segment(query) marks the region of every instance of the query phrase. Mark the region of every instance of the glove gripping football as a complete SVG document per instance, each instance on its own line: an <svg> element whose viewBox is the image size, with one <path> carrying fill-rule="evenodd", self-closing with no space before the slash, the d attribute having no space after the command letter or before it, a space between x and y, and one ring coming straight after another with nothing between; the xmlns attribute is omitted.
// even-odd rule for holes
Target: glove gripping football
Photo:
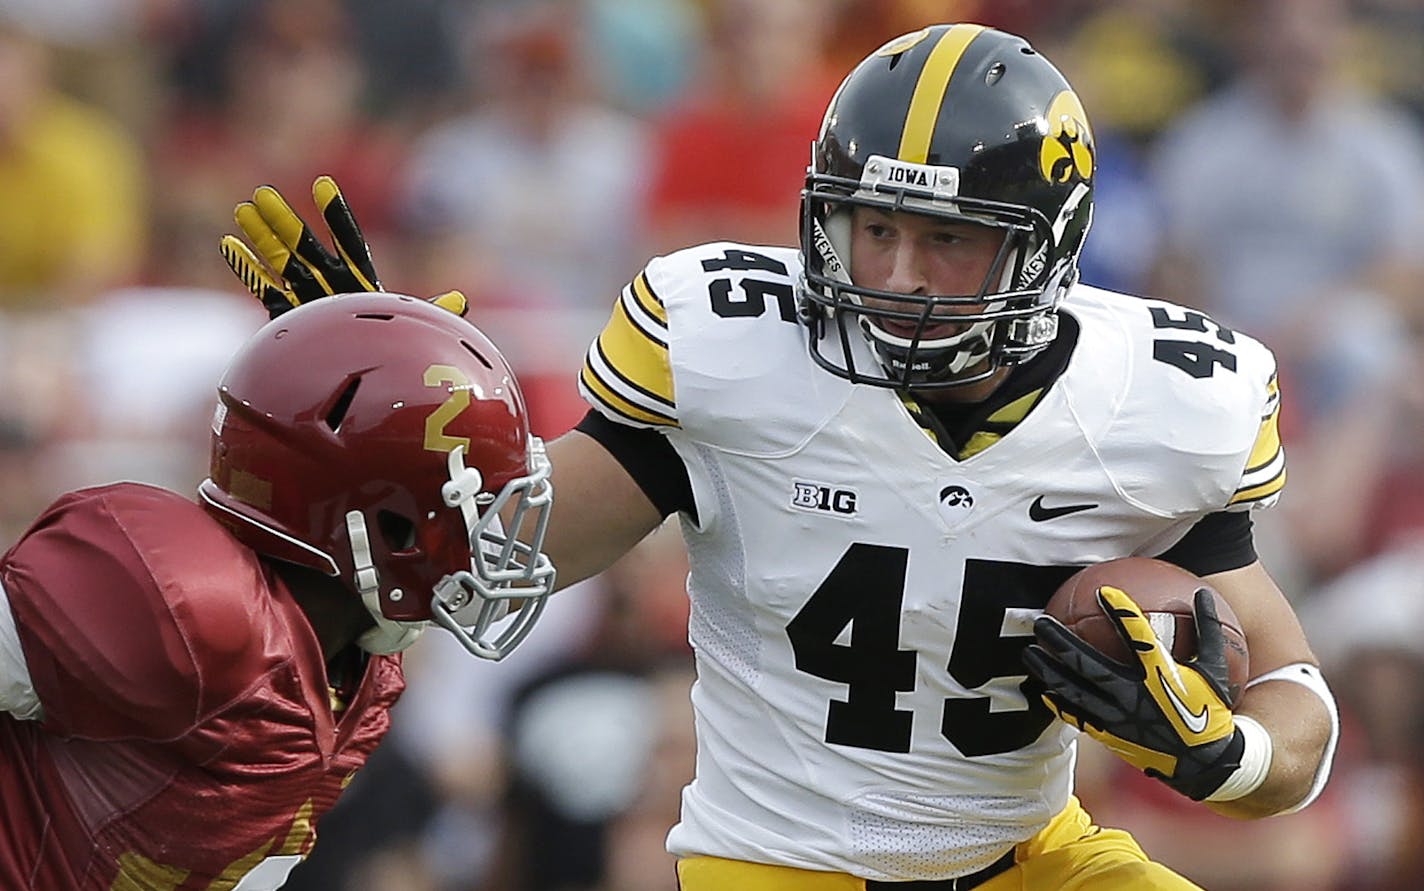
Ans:
<svg viewBox="0 0 1424 891"><path fill-rule="evenodd" d="M1086 732L1129 763L1196 801L1208 798L1239 768L1246 743L1227 703L1228 673L1224 639L1210 591L1198 590L1193 601L1199 653L1194 659L1179 664L1155 633L1143 611L1124 591L1105 585L1097 590L1097 601L1135 657L1131 664L1109 658L1048 615L1035 620L1036 643L1027 648L1023 658L1030 673L1044 685L1043 701L1063 721Z"/></svg>

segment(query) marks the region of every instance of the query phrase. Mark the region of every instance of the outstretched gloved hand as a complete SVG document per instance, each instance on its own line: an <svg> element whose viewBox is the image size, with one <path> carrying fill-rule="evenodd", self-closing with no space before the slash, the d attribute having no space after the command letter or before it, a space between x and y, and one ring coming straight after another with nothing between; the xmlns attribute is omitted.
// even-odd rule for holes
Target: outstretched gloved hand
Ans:
<svg viewBox="0 0 1424 891"><path fill-rule="evenodd" d="M340 189L330 176L320 176L313 182L312 196L334 243L334 252L326 246L274 187L263 185L256 189L251 200L238 203L233 216L245 239L232 234L224 235L219 245L224 259L247 288L265 304L272 319L297 306L332 294L383 291L368 245ZM460 291L448 291L429 300L463 317L468 303Z"/></svg>

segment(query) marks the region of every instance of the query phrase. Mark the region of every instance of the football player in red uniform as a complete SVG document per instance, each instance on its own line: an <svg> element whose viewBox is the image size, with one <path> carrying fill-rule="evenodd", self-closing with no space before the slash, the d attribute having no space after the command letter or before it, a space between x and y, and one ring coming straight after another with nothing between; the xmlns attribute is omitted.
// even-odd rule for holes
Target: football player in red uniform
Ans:
<svg viewBox="0 0 1424 891"><path fill-rule="evenodd" d="M416 298L364 292L301 307L264 327L239 351L220 383L211 439L211 475L192 498L147 485L123 483L71 492L47 509L0 561L0 885L14 891L277 889L315 843L316 826L387 731L390 709L404 686L399 653L433 620L454 632L475 656L500 659L527 635L553 583L553 569L538 547L551 494L542 444L529 433L523 397L499 350L462 317ZM500 511L526 525L518 545L499 523Z"/></svg>

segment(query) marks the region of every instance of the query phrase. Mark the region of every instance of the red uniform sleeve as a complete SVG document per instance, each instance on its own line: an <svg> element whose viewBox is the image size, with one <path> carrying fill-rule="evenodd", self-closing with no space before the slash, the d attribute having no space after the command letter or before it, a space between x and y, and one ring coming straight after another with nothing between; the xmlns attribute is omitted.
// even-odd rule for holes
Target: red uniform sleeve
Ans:
<svg viewBox="0 0 1424 891"><path fill-rule="evenodd" d="M137 738L168 741L182 736L210 713L247 689L282 657L269 641L270 589L261 563L194 503L166 490L128 483L67 494L48 509L0 561L0 577L10 598L23 651L50 732L94 739Z"/></svg>

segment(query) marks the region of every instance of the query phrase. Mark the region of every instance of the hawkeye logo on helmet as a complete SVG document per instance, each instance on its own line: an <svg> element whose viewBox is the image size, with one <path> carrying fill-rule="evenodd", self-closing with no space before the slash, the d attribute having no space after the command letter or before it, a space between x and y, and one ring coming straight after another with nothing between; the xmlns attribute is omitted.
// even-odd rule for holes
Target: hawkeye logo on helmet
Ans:
<svg viewBox="0 0 1424 891"><path fill-rule="evenodd" d="M957 167L928 165L894 159L872 154L866 162L861 177L861 190L865 192L878 192L907 189L925 193L924 197L936 200L944 200L956 198L959 192L960 172Z"/></svg>
<svg viewBox="0 0 1424 891"><path fill-rule="evenodd" d="M1076 94L1065 89L1054 97L1046 113L1049 132L1044 137L1040 150L1040 173L1047 182L1063 184L1074 180L1092 182L1095 163L1094 143L1086 113Z"/></svg>

